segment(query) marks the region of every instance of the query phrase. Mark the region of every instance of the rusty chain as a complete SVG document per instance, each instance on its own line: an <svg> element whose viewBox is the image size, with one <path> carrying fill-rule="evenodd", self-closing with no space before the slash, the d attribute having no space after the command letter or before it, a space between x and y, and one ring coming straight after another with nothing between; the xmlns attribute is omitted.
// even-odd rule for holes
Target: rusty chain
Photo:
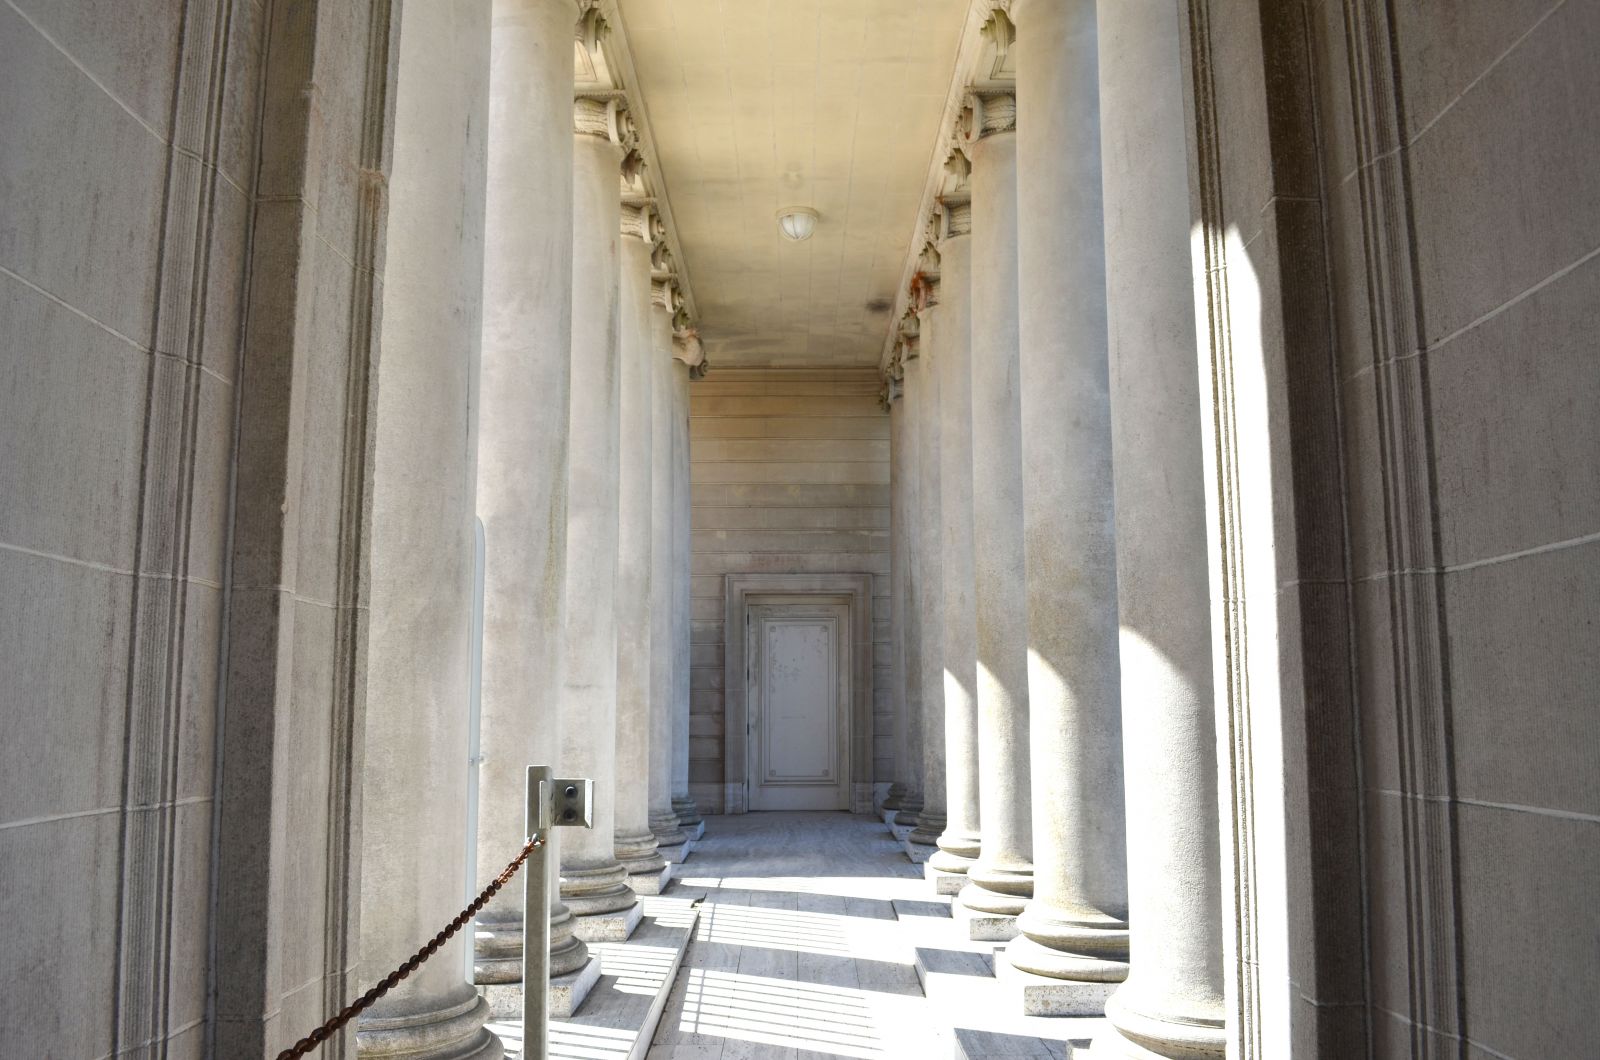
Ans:
<svg viewBox="0 0 1600 1060"><path fill-rule="evenodd" d="M535 835L497 877L483 891L425 946L354 1002L289 1048L278 1054L277 1060L294 1060L307 1056L362 1011L369 1007L434 954L467 923L471 921L487 902L517 873L533 850L546 844L545 836Z"/></svg>

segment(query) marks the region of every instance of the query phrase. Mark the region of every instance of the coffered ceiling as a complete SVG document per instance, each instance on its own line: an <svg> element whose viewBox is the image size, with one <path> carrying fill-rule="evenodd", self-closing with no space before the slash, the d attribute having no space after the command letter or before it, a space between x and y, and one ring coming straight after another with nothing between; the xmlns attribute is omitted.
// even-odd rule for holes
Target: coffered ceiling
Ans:
<svg viewBox="0 0 1600 1060"><path fill-rule="evenodd" d="M619 0L627 36L687 267L692 273L701 335L713 364L829 367L874 366L879 360L950 83L969 0ZM788 205L812 206L820 215L814 235L804 243L787 242L779 233L775 212Z"/></svg>

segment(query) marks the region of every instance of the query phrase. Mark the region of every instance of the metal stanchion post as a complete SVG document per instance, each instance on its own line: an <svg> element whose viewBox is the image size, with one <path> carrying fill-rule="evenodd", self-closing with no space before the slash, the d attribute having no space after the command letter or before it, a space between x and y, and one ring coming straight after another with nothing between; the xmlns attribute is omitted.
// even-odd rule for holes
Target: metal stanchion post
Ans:
<svg viewBox="0 0 1600 1060"><path fill-rule="evenodd" d="M549 989L550 910L552 889L558 886L558 865L551 859L548 841L531 852L524 882L523 979L524 1006L522 1060L547 1060L549 1021L548 1001ZM527 775L526 843L536 834L548 837L554 827L592 827L592 780L580 779L554 779L549 766L528 766Z"/></svg>

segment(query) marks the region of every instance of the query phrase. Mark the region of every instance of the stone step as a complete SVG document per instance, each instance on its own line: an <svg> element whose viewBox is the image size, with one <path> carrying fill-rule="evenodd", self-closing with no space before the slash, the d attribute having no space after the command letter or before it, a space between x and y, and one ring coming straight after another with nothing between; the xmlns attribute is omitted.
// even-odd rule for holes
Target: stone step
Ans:
<svg viewBox="0 0 1600 1060"><path fill-rule="evenodd" d="M640 898L643 914L640 925L626 941L592 943L590 949L600 962L600 977L575 1016L552 1021L550 1029L550 1058L558 1060L644 1060L692 936L703 893L688 892ZM491 1023L490 1027L504 1042L507 1057L516 1060L522 1056L520 1023Z"/></svg>

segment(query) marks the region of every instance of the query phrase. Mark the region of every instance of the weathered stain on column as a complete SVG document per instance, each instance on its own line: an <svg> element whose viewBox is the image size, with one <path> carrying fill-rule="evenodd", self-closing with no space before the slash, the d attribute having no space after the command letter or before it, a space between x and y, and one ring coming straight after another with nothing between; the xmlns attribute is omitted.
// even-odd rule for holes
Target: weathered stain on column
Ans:
<svg viewBox="0 0 1600 1060"><path fill-rule="evenodd" d="M617 621L617 682L615 855L635 880L634 890L659 891L659 880L645 886L644 879L659 873L665 867L649 824L648 780L651 689L651 592L653 425L651 346L651 214L648 207L622 206L620 375L619 522L615 602Z"/></svg>
<svg viewBox="0 0 1600 1060"><path fill-rule="evenodd" d="M625 109L620 102L580 98L575 102L573 276L566 598L563 646L562 764L565 771L595 781L593 828L567 830L561 864L561 897L578 917L577 933L588 938L586 918L627 912L637 904L614 850L616 807L617 633L615 599L619 519L620 375L620 224L619 171L629 134Z"/></svg>
<svg viewBox="0 0 1600 1060"><path fill-rule="evenodd" d="M1099 18L1099 77L1106 228L1107 303L1117 539L1116 548L1129 869L1130 975L1105 1004L1112 1029L1095 1040L1094 1055L1179 1058L1222 1057L1225 1051L1221 873L1199 384L1192 276L1189 257L1190 219L1178 8L1169 3L1105 4Z"/></svg>
<svg viewBox="0 0 1600 1060"><path fill-rule="evenodd" d="M560 654L566 533L568 430L566 415L550 415L550 408L565 409L570 395L572 192L571 65L566 52L578 10L573 0L494 0L491 56L481 377L477 395L479 421L476 507L485 535L482 670L477 877L484 882L497 875L525 825L525 771L528 764L555 764L559 757ZM481 984L521 982L523 888L502 888L477 918L475 980ZM572 916L552 887L551 976L574 973L588 960L587 947L572 935ZM551 836L552 865L559 862L558 834Z"/></svg>
<svg viewBox="0 0 1600 1060"><path fill-rule="evenodd" d="M1026 591L1024 576L1022 508L1022 443L1017 316L1017 229L1015 101L1009 94L970 96L961 119L972 169L971 320L974 584L982 851L959 898L963 905L977 912L1005 916L1020 915L1033 893Z"/></svg>
<svg viewBox="0 0 1600 1060"><path fill-rule="evenodd" d="M370 979L402 963L461 909L466 875L467 757L475 544L473 403L481 344L482 278L491 7L482 1L450 5L411 5L402 14L399 73L373 452L369 633L366 660L366 721L362 794L360 960ZM465 936L458 936L359 1017L356 1037L358 1054L490 1060L503 1054L499 1039L484 1026L490 1007L463 975ZM520 832L509 839L507 858L519 847Z"/></svg>
<svg viewBox="0 0 1600 1060"><path fill-rule="evenodd" d="M1030 1011L1056 1015L1098 1014L1112 984L1127 976L1127 888L1113 502L1094 0L1017 4L1017 129L1020 275L1021 395L1033 795L1035 899L1018 924L1026 936L1007 948L1011 966L1075 985L1030 998Z"/></svg>

